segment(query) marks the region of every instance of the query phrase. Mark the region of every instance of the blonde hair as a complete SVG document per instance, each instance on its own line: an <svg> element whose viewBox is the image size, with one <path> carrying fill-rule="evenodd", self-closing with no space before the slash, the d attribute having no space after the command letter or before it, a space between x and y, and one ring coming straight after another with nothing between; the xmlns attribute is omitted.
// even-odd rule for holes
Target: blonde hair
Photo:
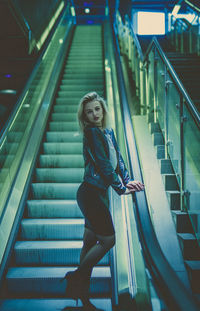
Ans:
<svg viewBox="0 0 200 311"><path fill-rule="evenodd" d="M84 110L86 104L90 102L97 101L101 104L103 111L103 115L102 128L104 129L108 126L109 122L109 119L108 112L105 100L101 97L95 92L92 92L88 93L81 98L78 109L78 120L80 128L81 131L83 132L86 126L90 124L86 119L85 113Z"/></svg>

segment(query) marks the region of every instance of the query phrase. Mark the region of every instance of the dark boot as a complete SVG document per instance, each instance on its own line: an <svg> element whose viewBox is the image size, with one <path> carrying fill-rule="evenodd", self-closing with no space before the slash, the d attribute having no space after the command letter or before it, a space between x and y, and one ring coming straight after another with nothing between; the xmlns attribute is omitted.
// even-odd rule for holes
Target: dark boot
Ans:
<svg viewBox="0 0 200 311"><path fill-rule="evenodd" d="M83 305L83 310L86 311L104 311L101 309L96 308L90 301L89 298L90 279L90 274L89 277L87 276L84 277L82 292L82 297L80 297L80 299Z"/></svg>

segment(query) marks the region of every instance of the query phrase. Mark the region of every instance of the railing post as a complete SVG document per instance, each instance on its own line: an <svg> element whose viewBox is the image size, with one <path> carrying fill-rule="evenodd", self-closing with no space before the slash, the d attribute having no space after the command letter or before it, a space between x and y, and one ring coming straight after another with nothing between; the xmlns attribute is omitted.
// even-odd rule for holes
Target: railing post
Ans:
<svg viewBox="0 0 200 311"><path fill-rule="evenodd" d="M184 120L183 113L183 107L184 103L183 98L181 95L180 104L180 142L181 164L181 168L180 185L180 209L181 211L185 211L187 210L185 204L185 200L184 196L185 190L184 173L185 168L184 161L184 125L183 125L186 120Z"/></svg>
<svg viewBox="0 0 200 311"><path fill-rule="evenodd" d="M156 54L156 49L154 49L154 122L157 122L158 118L158 102L157 85L158 81L157 72L157 66L158 58Z"/></svg>

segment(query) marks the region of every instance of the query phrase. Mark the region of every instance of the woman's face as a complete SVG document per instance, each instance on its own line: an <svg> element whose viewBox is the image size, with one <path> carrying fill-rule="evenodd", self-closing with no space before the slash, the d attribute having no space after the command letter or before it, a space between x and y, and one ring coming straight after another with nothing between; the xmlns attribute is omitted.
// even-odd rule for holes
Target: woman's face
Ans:
<svg viewBox="0 0 200 311"><path fill-rule="evenodd" d="M103 109L101 104L97 101L92 101L87 103L84 108L84 111L87 121L92 124L96 126L102 126L103 114Z"/></svg>

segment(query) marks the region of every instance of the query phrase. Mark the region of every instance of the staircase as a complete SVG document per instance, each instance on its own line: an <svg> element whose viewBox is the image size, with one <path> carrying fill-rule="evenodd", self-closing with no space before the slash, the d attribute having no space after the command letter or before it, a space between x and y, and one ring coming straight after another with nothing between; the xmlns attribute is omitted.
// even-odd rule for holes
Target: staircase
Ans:
<svg viewBox="0 0 200 311"><path fill-rule="evenodd" d="M4 311L11 310L18 310L22 311L29 310L63 310L75 306L75 301L65 298L66 281L61 283L60 281L67 271L73 271L79 263L79 258L82 245L82 239L84 228L84 221L76 202L76 192L83 177L82 136L78 130L77 113L78 104L81 97L90 91L96 91L104 97L104 75L102 29L100 25L90 26L76 26L69 54L67 58L57 95L47 128L35 171L24 216L21 222L20 231L13 252L9 268L5 280L3 294L0 304L0 310ZM108 253L93 271L91 285L92 302L98 307L108 311L112 311L111 297L112 293L111 282L110 257Z"/></svg>
<svg viewBox="0 0 200 311"><path fill-rule="evenodd" d="M166 54L175 70L180 79L195 105L199 112L200 112L200 94L199 88L200 66L200 57L194 54L184 54L176 52L167 52Z"/></svg>
<svg viewBox="0 0 200 311"><path fill-rule="evenodd" d="M149 128L152 135L152 139L156 149L157 155L158 160L160 164L160 171L162 175L165 186L165 188L169 201L170 206L176 229L186 268L187 269L192 291L194 295L200 302L200 285L199 281L200 277L200 248L194 233L194 229L190 220L188 213L180 210L180 189L170 159L165 159L165 149L163 136L158 123L154 123L153 121L149 123ZM192 215L193 219L192 220L196 225L196 229L197 233L200 220L200 214L198 213ZM151 117L147 118L151 120Z"/></svg>

